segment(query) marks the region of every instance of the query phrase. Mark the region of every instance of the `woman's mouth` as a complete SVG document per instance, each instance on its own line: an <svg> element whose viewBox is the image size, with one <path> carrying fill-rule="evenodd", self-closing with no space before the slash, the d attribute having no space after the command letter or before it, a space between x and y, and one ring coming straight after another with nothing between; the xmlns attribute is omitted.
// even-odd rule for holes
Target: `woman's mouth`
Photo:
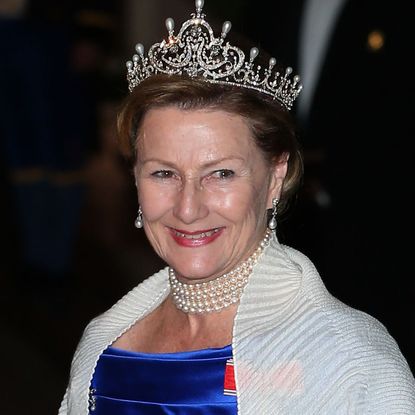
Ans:
<svg viewBox="0 0 415 415"><path fill-rule="evenodd" d="M214 228L206 230L199 230L190 232L173 228L169 228L173 238L179 245L187 247L197 247L208 244L214 241L222 232L224 228Z"/></svg>

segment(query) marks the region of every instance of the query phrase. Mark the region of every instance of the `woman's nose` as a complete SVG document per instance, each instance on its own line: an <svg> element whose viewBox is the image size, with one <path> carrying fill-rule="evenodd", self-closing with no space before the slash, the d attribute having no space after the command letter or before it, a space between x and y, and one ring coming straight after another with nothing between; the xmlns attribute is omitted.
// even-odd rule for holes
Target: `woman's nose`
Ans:
<svg viewBox="0 0 415 415"><path fill-rule="evenodd" d="M197 179L189 179L184 182L184 184L178 193L173 211L175 216L181 221L186 224L190 224L206 217L208 213L208 209L205 203L204 191Z"/></svg>

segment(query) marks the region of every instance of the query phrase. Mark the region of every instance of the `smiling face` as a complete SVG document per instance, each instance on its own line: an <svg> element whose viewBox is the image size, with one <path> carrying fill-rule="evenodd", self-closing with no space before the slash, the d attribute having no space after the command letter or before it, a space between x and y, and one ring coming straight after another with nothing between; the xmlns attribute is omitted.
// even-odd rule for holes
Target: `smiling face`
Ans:
<svg viewBox="0 0 415 415"><path fill-rule="evenodd" d="M140 204L143 212L144 229L151 244L160 257L184 280L209 280L226 273L251 254L263 236L266 228L266 209L271 207L273 197L278 197L287 167L286 160L271 167L255 143L247 123L242 117L219 110L181 110L175 107L151 109L145 116L139 131L137 164L135 172Z"/></svg>

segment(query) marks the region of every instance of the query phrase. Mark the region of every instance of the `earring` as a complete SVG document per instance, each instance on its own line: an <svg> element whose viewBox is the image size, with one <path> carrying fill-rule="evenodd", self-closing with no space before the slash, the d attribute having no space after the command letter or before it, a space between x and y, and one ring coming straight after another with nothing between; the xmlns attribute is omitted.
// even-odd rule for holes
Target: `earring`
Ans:
<svg viewBox="0 0 415 415"><path fill-rule="evenodd" d="M276 218L277 214L277 207L280 199L274 198L272 200L272 205L273 212L272 210L271 218L268 223L268 228L272 231L274 231L277 227L277 222Z"/></svg>
<svg viewBox="0 0 415 415"><path fill-rule="evenodd" d="M138 213L137 217L134 223L136 228L141 229L143 226L143 218L141 206L139 206Z"/></svg>

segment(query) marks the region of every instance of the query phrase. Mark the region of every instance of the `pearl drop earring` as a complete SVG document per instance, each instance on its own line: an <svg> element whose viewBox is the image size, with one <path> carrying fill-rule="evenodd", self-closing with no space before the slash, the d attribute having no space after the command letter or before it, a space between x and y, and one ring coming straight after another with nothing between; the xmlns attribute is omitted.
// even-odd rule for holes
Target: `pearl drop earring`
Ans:
<svg viewBox="0 0 415 415"><path fill-rule="evenodd" d="M135 224L134 222L136 228L141 229L143 226L143 218L141 206L139 206L137 218L136 217Z"/></svg>
<svg viewBox="0 0 415 415"><path fill-rule="evenodd" d="M273 198L272 202L273 208L272 206L273 212L272 210L271 218L268 223L268 228L272 231L274 231L277 227L277 218L276 220L277 212L277 208L279 201L279 199L275 198Z"/></svg>

